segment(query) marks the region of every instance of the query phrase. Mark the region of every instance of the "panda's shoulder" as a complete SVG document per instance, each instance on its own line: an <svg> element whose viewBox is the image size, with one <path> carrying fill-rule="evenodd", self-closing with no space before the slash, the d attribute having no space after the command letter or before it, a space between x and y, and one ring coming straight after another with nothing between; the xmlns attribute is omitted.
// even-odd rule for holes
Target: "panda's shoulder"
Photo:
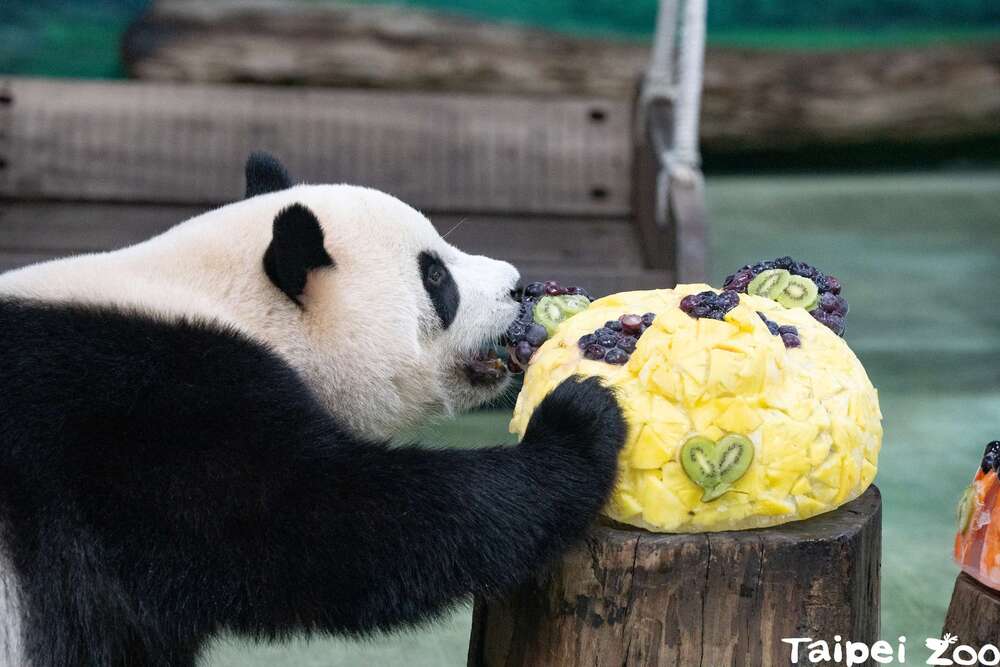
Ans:
<svg viewBox="0 0 1000 667"><path fill-rule="evenodd" d="M0 376L6 389L17 386L49 399L87 396L91 402L117 402L140 399L174 404L183 403L223 409L222 402L236 403L267 399L267 403L316 406L310 392L293 368L265 345L224 324L204 318L166 317L133 309L93 305L2 299L0 303Z"/></svg>

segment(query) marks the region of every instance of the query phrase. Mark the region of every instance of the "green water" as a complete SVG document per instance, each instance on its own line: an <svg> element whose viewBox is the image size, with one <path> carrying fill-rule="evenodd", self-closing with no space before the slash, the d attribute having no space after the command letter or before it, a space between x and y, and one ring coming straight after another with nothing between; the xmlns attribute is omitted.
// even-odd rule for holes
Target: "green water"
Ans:
<svg viewBox="0 0 1000 667"><path fill-rule="evenodd" d="M842 278L851 306L848 339L879 389L885 421L885 439L877 482L884 496L882 636L889 639L907 635L909 664L924 662L923 638L938 636L957 569L949 560L956 500L976 469L985 442L1000 437L1000 312L991 293L1000 271L1000 172L944 175L797 177L722 177L709 180L708 197L712 217L713 283L746 261L789 254L805 259ZM442 667L464 665L470 612L462 608L441 623L412 634L360 644L327 640L251 649L237 642L222 642L207 658L212 667L379 665L389 667ZM479 413L432 427L426 437L454 446L507 440L505 413Z"/></svg>

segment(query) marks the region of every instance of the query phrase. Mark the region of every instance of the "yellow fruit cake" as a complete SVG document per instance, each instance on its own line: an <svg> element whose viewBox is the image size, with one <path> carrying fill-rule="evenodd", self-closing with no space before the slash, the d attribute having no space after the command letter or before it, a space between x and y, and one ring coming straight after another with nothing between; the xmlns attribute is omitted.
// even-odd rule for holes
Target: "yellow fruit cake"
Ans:
<svg viewBox="0 0 1000 667"><path fill-rule="evenodd" d="M722 319L694 318L679 307L683 297L713 291L708 285L696 284L669 289L620 293L597 300L562 323L532 357L511 421L511 431L523 435L533 410L548 392L571 375L600 376L615 388L629 425L627 444L621 453L618 485L605 513L614 520L660 532L703 532L763 527L803 519L834 509L862 494L875 478L882 436L881 415L876 391L862 366L845 341L801 308L787 308L768 298L744 293ZM653 313L656 317L642 333L627 361L618 365L586 358L577 341L626 313ZM774 324L795 327L798 347L788 347L774 331Z"/></svg>

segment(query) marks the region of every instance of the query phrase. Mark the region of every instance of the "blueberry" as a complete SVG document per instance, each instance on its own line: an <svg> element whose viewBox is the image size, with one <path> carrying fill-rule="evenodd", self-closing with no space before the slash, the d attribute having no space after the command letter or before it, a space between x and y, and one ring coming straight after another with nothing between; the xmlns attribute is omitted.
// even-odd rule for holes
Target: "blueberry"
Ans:
<svg viewBox="0 0 1000 667"><path fill-rule="evenodd" d="M680 302L679 307L685 312L690 314L691 312L698 303L698 298L694 295L688 295L683 298Z"/></svg>
<svg viewBox="0 0 1000 667"><path fill-rule="evenodd" d="M581 349L586 349L590 345L596 343L596 336L593 334L587 334L578 339L578 346Z"/></svg>
<svg viewBox="0 0 1000 667"><path fill-rule="evenodd" d="M606 352L607 352L606 348L596 343L592 343L585 348L584 353L584 357L591 360L603 360Z"/></svg>
<svg viewBox="0 0 1000 667"><path fill-rule="evenodd" d="M789 334L798 335L798 331L796 327L791 325L782 325L778 327L778 331L780 335Z"/></svg>
<svg viewBox="0 0 1000 667"><path fill-rule="evenodd" d="M710 306L698 305L691 310L689 314L697 318L708 317L712 312Z"/></svg>
<svg viewBox="0 0 1000 667"><path fill-rule="evenodd" d="M834 294L840 294L841 290L841 284L839 280L833 276L825 276L825 281L827 289Z"/></svg>
<svg viewBox="0 0 1000 667"><path fill-rule="evenodd" d="M595 342L605 347L614 347L617 343L619 337L617 333L607 328L603 327L595 331Z"/></svg>
<svg viewBox="0 0 1000 667"><path fill-rule="evenodd" d="M731 291L725 291L717 296L717 302L723 305L727 311L737 306L740 301L739 295L735 292Z"/></svg>
<svg viewBox="0 0 1000 667"><path fill-rule="evenodd" d="M787 256L783 256L778 258L773 261L774 267L781 269L789 269L796 263L791 257Z"/></svg>
<svg viewBox="0 0 1000 667"><path fill-rule="evenodd" d="M617 343L617 347L623 350L628 353L634 352L637 342L637 338L634 336L622 336Z"/></svg>
<svg viewBox="0 0 1000 667"><path fill-rule="evenodd" d="M607 351L603 360L610 364L619 365L625 364L629 359L629 354L624 350L616 347Z"/></svg>
<svg viewBox="0 0 1000 667"><path fill-rule="evenodd" d="M780 335L780 329L778 324L774 321L766 320L766 324L769 331L772 335Z"/></svg>
<svg viewBox="0 0 1000 667"><path fill-rule="evenodd" d="M620 321L616 320L610 320L605 323L603 327L615 331L622 331L622 325Z"/></svg>
<svg viewBox="0 0 1000 667"><path fill-rule="evenodd" d="M801 346L800 338L796 334L792 333L783 333L781 336L783 342L786 348L797 348Z"/></svg>
<svg viewBox="0 0 1000 667"><path fill-rule="evenodd" d="M544 327L538 324L532 324L527 330L524 336L526 342L537 348L542 345L548 337L548 333Z"/></svg>
<svg viewBox="0 0 1000 667"><path fill-rule="evenodd" d="M528 328L520 321L516 321L511 323L506 332L506 335L509 340L514 343L519 342L524 336Z"/></svg>
<svg viewBox="0 0 1000 667"><path fill-rule="evenodd" d="M802 262L797 262L791 267L790 272L793 274L812 279L817 275L817 271L814 267Z"/></svg>
<svg viewBox="0 0 1000 667"><path fill-rule="evenodd" d="M524 295L528 297L541 297L545 292L545 284L541 282L533 282L524 288Z"/></svg>
<svg viewBox="0 0 1000 667"><path fill-rule="evenodd" d="M652 325L653 321L655 320L656 314L651 312L646 312L642 317L642 324L644 327L648 327Z"/></svg>

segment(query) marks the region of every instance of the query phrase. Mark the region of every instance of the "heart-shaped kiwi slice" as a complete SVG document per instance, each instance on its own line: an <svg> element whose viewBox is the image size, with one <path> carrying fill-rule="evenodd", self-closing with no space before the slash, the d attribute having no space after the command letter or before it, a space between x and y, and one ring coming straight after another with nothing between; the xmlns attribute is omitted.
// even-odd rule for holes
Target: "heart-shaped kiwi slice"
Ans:
<svg viewBox="0 0 1000 667"><path fill-rule="evenodd" d="M737 434L728 434L716 442L701 436L695 436L687 440L680 451L681 465L687 476L696 484L705 489L701 501L706 502L716 499L727 492L732 485L744 475L751 464L754 456L754 446L747 437Z"/></svg>

